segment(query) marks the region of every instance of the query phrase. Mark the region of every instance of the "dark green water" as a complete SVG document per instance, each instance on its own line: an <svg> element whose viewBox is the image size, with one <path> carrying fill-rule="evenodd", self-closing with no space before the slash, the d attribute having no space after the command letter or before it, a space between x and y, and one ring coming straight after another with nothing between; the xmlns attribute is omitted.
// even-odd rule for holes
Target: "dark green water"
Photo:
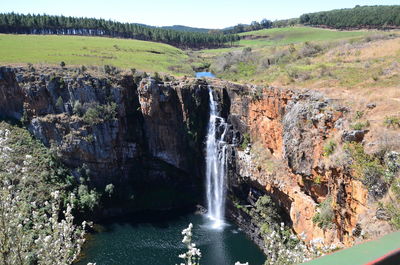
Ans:
<svg viewBox="0 0 400 265"><path fill-rule="evenodd" d="M265 259L265 257L255 244L250 241L236 226L232 224L225 226L223 230L219 230L209 229L208 220L205 216L199 215L189 214L171 219L142 223L122 222L109 224L104 226L104 231L94 234L85 246L84 251L85 257L77 264L82 265L91 262L101 265L170 265L180 264L182 260L178 258L178 255L185 252L185 247L181 242L182 238L181 231L188 226L189 223L193 223L193 242L201 249L202 253L201 265L234 265L235 261L247 262L251 265L262 265Z"/></svg>

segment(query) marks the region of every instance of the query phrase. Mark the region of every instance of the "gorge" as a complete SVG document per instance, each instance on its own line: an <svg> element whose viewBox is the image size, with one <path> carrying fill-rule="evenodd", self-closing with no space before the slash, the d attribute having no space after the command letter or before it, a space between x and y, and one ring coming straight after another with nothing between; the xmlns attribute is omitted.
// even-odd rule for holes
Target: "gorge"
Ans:
<svg viewBox="0 0 400 265"><path fill-rule="evenodd" d="M385 193L385 185L377 179L373 184L376 188L369 190L360 179L352 177L350 152L345 153L345 146L351 143L361 143L369 131L351 129L346 117L347 108L313 90L297 90L249 85L241 85L220 80L182 78L170 80L163 80L124 73L113 75L95 72L79 73L72 69L37 69L1 67L0 72L0 112L5 119L19 120L39 140L54 151L76 179L85 181L90 189L102 192L101 206L95 207L90 215L95 221L115 219L130 215L142 216L146 213L161 213L177 211L192 212L195 205L203 203L205 194L210 217L215 220L215 227L223 223L225 206L227 218L237 224L242 233L233 225L212 234L233 237L233 249L247 245L243 262L255 256L254 265L260 261L260 255L245 238L243 232L267 254L263 235L281 223L294 234L302 235L306 243L335 247L344 247L371 237L379 236L392 230L387 218L377 213L380 208L373 198L381 198ZM167 219L158 226L176 227L170 232L179 235L179 231L191 220L203 225L202 216L182 216L173 226ZM321 220L321 204L329 200L327 206L328 220ZM161 231L138 223L144 227L142 236L149 238L146 231L157 235ZM325 154L325 146L331 139L336 146L329 157ZM200 227L199 246L209 232ZM126 223L108 226L112 230L124 230ZM113 184L113 194L105 194L106 187ZM399 157L393 153L389 158L396 165ZM273 208L276 213L273 218L264 214ZM102 240L109 240L104 232ZM128 236L137 236L125 230Z"/></svg>

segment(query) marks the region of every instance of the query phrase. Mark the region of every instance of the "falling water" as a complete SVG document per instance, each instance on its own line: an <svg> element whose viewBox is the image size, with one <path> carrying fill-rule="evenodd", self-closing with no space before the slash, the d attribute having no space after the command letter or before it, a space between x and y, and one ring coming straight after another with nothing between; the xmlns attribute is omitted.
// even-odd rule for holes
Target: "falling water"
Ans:
<svg viewBox="0 0 400 265"><path fill-rule="evenodd" d="M224 141L227 130L227 124L223 118L218 116L217 103L214 99L212 91L209 87L210 114L207 137L206 150L206 186L207 196L208 216L213 222L212 228L220 228L224 225L225 195L226 161L226 151L227 145L225 141Z"/></svg>

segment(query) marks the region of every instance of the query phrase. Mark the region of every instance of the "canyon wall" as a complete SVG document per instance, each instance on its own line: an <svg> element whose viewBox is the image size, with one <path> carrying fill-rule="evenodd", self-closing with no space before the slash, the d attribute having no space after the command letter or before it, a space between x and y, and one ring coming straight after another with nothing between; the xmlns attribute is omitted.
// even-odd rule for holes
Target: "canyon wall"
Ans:
<svg viewBox="0 0 400 265"><path fill-rule="evenodd" d="M245 86L217 80L209 81L183 78L176 80L163 82L148 78L136 78L130 74L111 75L95 73L77 73L71 70L8 68L2 67L0 71L0 112L3 117L22 121L35 137L54 150L63 162L70 168L77 179L82 177L82 168L90 172L90 183L101 191L109 182L116 186L119 211L129 208L144 209L168 209L190 205L201 202L204 172L204 143L209 114L208 93L209 86L214 90L215 98L219 101L219 114L228 121L230 129L226 139L229 143L228 158L228 215L241 225L261 247L260 224L240 208L235 206L238 202L246 207L254 207L255 201L264 194L270 195L279 207L284 221L298 234L304 234L306 241L321 240L326 244L346 245L385 233L391 229L387 222L376 216L377 205L359 179L353 177L347 154L332 150L332 154L327 155L326 146L331 142L340 147L347 142L362 142L367 130L350 130L344 115L346 108L314 91L298 91L270 87L262 88L249 85ZM321 227L313 219L320 210L319 205L327 199L334 214L329 226ZM115 202L104 206L106 212L115 206Z"/></svg>
<svg viewBox="0 0 400 265"><path fill-rule="evenodd" d="M102 73L77 73L71 70L46 68L38 70L19 68L14 69L2 67L0 71L0 112L3 117L20 120L36 138L55 151L65 165L72 169L72 174L79 180L82 176L82 171L88 172L87 176L92 186L102 192L110 182L116 187L115 196L121 208L156 209L167 209L195 204L202 197L203 153L201 148L205 133L208 117L208 87L204 82L193 80L185 82L172 82L159 84L153 79L134 80L132 75L120 74L113 76Z"/></svg>
<svg viewBox="0 0 400 265"><path fill-rule="evenodd" d="M232 126L231 130L230 171L229 175L230 213L233 219L245 226L249 235L262 246L263 242L260 237L260 225L244 212L240 210L244 207L253 207L257 198L265 194L271 196L282 209L285 222L290 225L297 234L303 234L306 241L322 242L326 245L344 246L370 238L378 237L391 230L388 221L376 218L377 204L361 181L353 176L349 155L339 148L349 142L362 142L367 130L350 130L344 114L348 109L314 91L299 91L271 87L241 86L215 80L212 85L221 95L228 94L229 102L221 101L222 105L229 105L230 110L226 117ZM318 205L328 199L333 213L333 221L326 227L321 227L313 219L320 210ZM333 142L337 150L328 155L325 148L329 142Z"/></svg>

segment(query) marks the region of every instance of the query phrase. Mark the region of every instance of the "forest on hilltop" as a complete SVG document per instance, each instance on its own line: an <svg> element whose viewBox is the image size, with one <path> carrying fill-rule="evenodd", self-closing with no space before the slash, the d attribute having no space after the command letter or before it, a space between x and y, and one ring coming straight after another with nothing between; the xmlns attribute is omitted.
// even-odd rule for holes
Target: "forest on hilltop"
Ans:
<svg viewBox="0 0 400 265"><path fill-rule="evenodd" d="M132 23L122 23L109 20L90 18L82 18L61 16L21 14L11 13L2 13L0 16L0 33L33 34L49 34L72 35L103 36L126 38L166 43L181 48L208 48L223 47L241 39L237 35L217 33L212 34L199 32L189 32L166 29L148 26Z"/></svg>
<svg viewBox="0 0 400 265"><path fill-rule="evenodd" d="M303 14L300 18L300 22L301 24L317 26L324 26L341 29L350 28L396 28L400 27L400 5L396 5L392 6L359 6L349 9L342 9L312 13Z"/></svg>

